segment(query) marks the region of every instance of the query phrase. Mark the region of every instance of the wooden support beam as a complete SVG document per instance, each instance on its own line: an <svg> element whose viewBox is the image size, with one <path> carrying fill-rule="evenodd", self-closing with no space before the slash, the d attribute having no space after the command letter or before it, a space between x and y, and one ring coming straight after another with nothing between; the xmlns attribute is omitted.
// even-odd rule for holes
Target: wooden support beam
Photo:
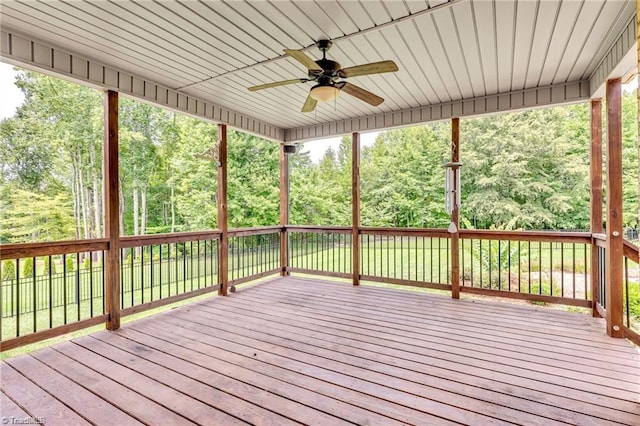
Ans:
<svg viewBox="0 0 640 426"><path fill-rule="evenodd" d="M280 235L280 264L281 270L280 275L283 276L290 275L287 271L288 261L288 234L285 227L288 225L289 219L289 160L288 155L285 151L285 145L281 143L280 148L280 215L279 222L282 229Z"/></svg>
<svg viewBox="0 0 640 426"><path fill-rule="evenodd" d="M453 186L454 190L453 199L453 210L451 216L451 222L455 224L456 232L451 235L451 274L452 298L459 299L460 295L460 270L459 247L459 207L457 203L457 188L460 168L456 167L452 167L453 177ZM451 122L452 137L451 146L451 162L456 163L460 161L460 118L454 117Z"/></svg>
<svg viewBox="0 0 640 426"><path fill-rule="evenodd" d="M603 184L602 175L603 171L602 140L602 99L592 99L590 116L591 128L590 172L590 229L592 233L603 233L603 193L602 188ZM590 276L591 284L591 293L593 301L592 308L592 316L596 317L600 316L596 307L596 300L598 292L598 250L594 243L591 248L591 272Z"/></svg>
<svg viewBox="0 0 640 426"><path fill-rule="evenodd" d="M607 80L606 89L607 117L607 181L606 202L607 206L606 229L606 312L607 334L613 337L623 337L623 262L622 179L622 125L621 78Z"/></svg>
<svg viewBox="0 0 640 426"><path fill-rule="evenodd" d="M221 236L219 244L219 269L218 274L220 286L218 292L219 295L226 296L228 289L228 217L227 194L227 126L223 124L218 124L218 168L217 181L218 187L217 191L218 213L218 227L221 231Z"/></svg>
<svg viewBox="0 0 640 426"><path fill-rule="evenodd" d="M106 252L105 279L105 307L108 318L105 328L112 330L120 328L120 240L119 217L119 194L118 175L119 171L118 158L118 92L112 91L106 91L104 95L104 125L103 186L105 217L104 229L105 235L109 242L109 247Z"/></svg>
<svg viewBox="0 0 640 426"><path fill-rule="evenodd" d="M360 238L359 234L360 220L360 175L359 171L360 163L360 134L356 132L352 134L352 278L354 287L359 285L360 277Z"/></svg>

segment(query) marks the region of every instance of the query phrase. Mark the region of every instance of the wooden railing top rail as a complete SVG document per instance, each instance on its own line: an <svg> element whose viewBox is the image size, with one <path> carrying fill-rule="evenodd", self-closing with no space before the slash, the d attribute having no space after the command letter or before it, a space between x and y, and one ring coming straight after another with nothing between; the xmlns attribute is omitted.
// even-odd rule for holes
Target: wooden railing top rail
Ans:
<svg viewBox="0 0 640 426"><path fill-rule="evenodd" d="M94 239L90 240L74 240L50 242L21 243L17 244L4 244L0 245L0 260L24 258L42 256L56 255L94 251L100 251L107 250L109 246L108 239Z"/></svg>
<svg viewBox="0 0 640 426"><path fill-rule="evenodd" d="M120 238L120 244L122 248L126 248L143 246L161 244L185 242L192 241L218 239L220 238L220 230L210 230L208 231L195 231L175 233L154 234L133 236L124 236Z"/></svg>
<svg viewBox="0 0 640 426"><path fill-rule="evenodd" d="M352 228L348 226L329 226L307 225L286 225L285 228L287 231L298 232L323 233L335 233L344 234L352 232Z"/></svg>
<svg viewBox="0 0 640 426"><path fill-rule="evenodd" d="M552 231L514 231L492 230L466 230L460 230L460 237L466 239L480 239L528 241L545 242L585 243L591 244L591 233L587 232L574 232Z"/></svg>
<svg viewBox="0 0 640 426"><path fill-rule="evenodd" d="M593 233L592 236L594 240L605 241L606 241L606 234L602 233Z"/></svg>
<svg viewBox="0 0 640 426"><path fill-rule="evenodd" d="M250 227L244 228L240 228L230 229L228 232L228 236L231 237L270 234L268 233L281 232L284 228L278 225L274 225L272 226Z"/></svg>
<svg viewBox="0 0 640 426"><path fill-rule="evenodd" d="M417 236L441 238L449 238L451 234L446 229L426 228L395 228L373 227L360 227L360 233L364 235L379 235L402 236Z"/></svg>
<svg viewBox="0 0 640 426"><path fill-rule="evenodd" d="M624 240L623 252L624 256L637 263L640 263L639 254L639 247L630 242L626 240Z"/></svg>

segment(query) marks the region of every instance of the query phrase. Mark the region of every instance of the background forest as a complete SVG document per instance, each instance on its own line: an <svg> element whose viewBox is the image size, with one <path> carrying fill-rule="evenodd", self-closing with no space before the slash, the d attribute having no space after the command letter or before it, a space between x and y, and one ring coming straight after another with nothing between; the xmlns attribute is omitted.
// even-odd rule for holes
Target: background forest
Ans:
<svg viewBox="0 0 640 426"><path fill-rule="evenodd" d="M25 101L14 116L0 122L0 197L2 218L1 243L102 237L102 93L38 73L22 71L15 82L25 94ZM582 104L461 120L462 194L461 220L464 227L515 229L589 229L589 106ZM133 235L216 228L216 172L213 163L197 156L216 142L216 125L121 97L120 116L120 220L124 235ZM444 164L449 154L450 128L447 122L381 132L373 145L362 148L361 170L362 190L362 222L363 226L446 227L449 219L444 210ZM315 163L304 148L291 157L291 224L350 225L351 157L350 138L344 138L336 150L328 149L320 161ZM229 227L240 227L277 224L278 220L278 144L233 130L229 134ZM624 171L624 219L627 227L637 227L637 110L635 96L629 93L623 97Z"/></svg>

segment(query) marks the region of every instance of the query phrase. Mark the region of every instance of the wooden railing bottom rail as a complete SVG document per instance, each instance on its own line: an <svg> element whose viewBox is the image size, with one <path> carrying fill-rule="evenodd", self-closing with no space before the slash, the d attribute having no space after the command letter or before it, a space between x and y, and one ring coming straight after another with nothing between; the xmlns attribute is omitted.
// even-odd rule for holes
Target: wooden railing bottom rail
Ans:
<svg viewBox="0 0 640 426"><path fill-rule="evenodd" d="M30 334L5 340L0 343L0 351L6 351L30 344L35 343L52 338L83 329L105 323L109 318L109 314L104 314L95 317L56 327Z"/></svg>
<svg viewBox="0 0 640 426"><path fill-rule="evenodd" d="M300 273L332 277L343 278L348 278L346 279L352 278L352 273L335 272L325 271L310 269L290 267L287 267L286 270L287 272Z"/></svg>
<svg viewBox="0 0 640 426"><path fill-rule="evenodd" d="M460 290L467 293L495 297L500 297L539 302L554 304L560 304L588 308L592 308L592 302L589 300L568 298L564 297L544 295L528 293L510 292L511 291L498 290L465 286L461 286Z"/></svg>
<svg viewBox="0 0 640 426"><path fill-rule="evenodd" d="M640 334L626 326L623 325L623 327L624 337L628 339L635 344L635 345L640 346Z"/></svg>
<svg viewBox="0 0 640 426"><path fill-rule="evenodd" d="M381 277L368 275L360 275L360 280L365 281L383 283L422 288L451 291L452 286L450 284L446 284L429 282L423 282L411 280L402 279L385 277Z"/></svg>
<svg viewBox="0 0 640 426"><path fill-rule="evenodd" d="M245 277L234 279L229 281L229 286L237 285L268 276L273 275L278 275L282 272L282 268L278 267L266 271L250 275Z"/></svg>
<svg viewBox="0 0 640 426"><path fill-rule="evenodd" d="M187 299L212 292L217 292L220 287L219 283L215 285L210 286L184 293L158 300L126 308L120 311L122 317L142 312Z"/></svg>

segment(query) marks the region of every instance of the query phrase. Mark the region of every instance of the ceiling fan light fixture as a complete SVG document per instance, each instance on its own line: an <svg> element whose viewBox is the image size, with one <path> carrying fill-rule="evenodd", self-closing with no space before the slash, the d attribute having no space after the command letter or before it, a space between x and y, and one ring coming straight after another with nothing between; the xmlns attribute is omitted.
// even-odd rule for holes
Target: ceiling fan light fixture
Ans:
<svg viewBox="0 0 640 426"><path fill-rule="evenodd" d="M329 102L337 98L340 92L340 91L336 86L332 85L317 85L312 88L310 92L310 96L314 99L320 102Z"/></svg>

